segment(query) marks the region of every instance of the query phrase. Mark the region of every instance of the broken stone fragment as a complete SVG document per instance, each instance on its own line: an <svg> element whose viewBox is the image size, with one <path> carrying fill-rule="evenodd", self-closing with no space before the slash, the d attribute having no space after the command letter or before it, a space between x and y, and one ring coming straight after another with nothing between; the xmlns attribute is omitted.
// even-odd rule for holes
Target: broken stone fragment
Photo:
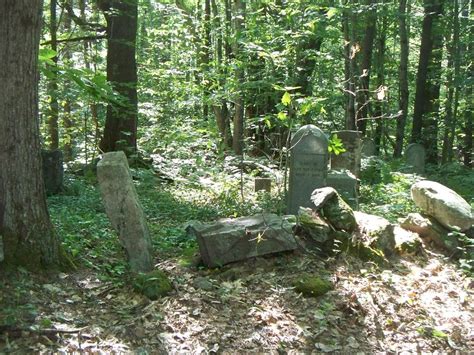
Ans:
<svg viewBox="0 0 474 355"><path fill-rule="evenodd" d="M357 225L353 210L350 207L339 195L335 189L331 187L322 187L324 188L315 189L311 196L311 201L313 202L315 210L317 211L321 210L323 217L337 230L343 230L349 232L356 230Z"/></svg>
<svg viewBox="0 0 474 355"><path fill-rule="evenodd" d="M420 253L423 249L422 242L418 234L407 230L397 225L394 228L395 245L395 249L398 254L403 255L415 255Z"/></svg>
<svg viewBox="0 0 474 355"><path fill-rule="evenodd" d="M293 285L295 287L295 291L302 294L307 297L316 297L321 296L333 289L332 283L319 277L308 274L304 274L299 276L294 280Z"/></svg>
<svg viewBox="0 0 474 355"><path fill-rule="evenodd" d="M387 257L393 255L395 249L394 226L387 220L385 218L356 211L354 213L364 245L383 251L384 255Z"/></svg>
<svg viewBox="0 0 474 355"><path fill-rule="evenodd" d="M431 242L442 251L445 255L450 256L456 255L459 251L460 244L456 236L446 229L432 217L425 217L418 213L410 213L405 219L401 221L400 226L405 229L416 233L427 242Z"/></svg>

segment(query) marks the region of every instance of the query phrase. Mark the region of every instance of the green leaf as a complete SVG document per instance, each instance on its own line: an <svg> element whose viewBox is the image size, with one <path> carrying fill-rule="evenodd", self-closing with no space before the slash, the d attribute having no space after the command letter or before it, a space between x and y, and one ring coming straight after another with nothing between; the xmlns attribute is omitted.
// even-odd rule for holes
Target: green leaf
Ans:
<svg viewBox="0 0 474 355"><path fill-rule="evenodd" d="M335 16L338 12L338 9L333 7L330 7L326 15L328 19L330 19Z"/></svg>
<svg viewBox="0 0 474 355"><path fill-rule="evenodd" d="M288 106L291 102L292 101L291 96L288 92L285 92L283 96L282 97L281 101L283 105Z"/></svg>
<svg viewBox="0 0 474 355"><path fill-rule="evenodd" d="M287 118L287 113L285 112L280 112L277 114L277 118L282 121L285 121Z"/></svg>
<svg viewBox="0 0 474 355"><path fill-rule="evenodd" d="M57 52L51 49L47 48L41 48L39 51L39 61L42 62L47 61L53 58L57 55Z"/></svg>

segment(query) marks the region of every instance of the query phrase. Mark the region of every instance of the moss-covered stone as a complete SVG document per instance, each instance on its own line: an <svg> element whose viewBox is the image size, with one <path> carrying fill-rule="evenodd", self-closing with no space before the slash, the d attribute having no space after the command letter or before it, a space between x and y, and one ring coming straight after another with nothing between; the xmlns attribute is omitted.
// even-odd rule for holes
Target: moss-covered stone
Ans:
<svg viewBox="0 0 474 355"><path fill-rule="evenodd" d="M322 209L325 218L333 225L335 229L350 232L354 231L356 229L357 225L353 210L351 208L342 198L337 195L334 195L325 203Z"/></svg>
<svg viewBox="0 0 474 355"><path fill-rule="evenodd" d="M370 261L375 263L378 265L386 265L388 262L382 250L365 245L362 241L358 240L352 240L351 238L343 237L335 237L337 238L340 251L352 256L356 257L366 262Z"/></svg>
<svg viewBox="0 0 474 355"><path fill-rule="evenodd" d="M141 273L137 274L133 282L133 286L136 292L143 294L151 300L155 300L159 298L168 294L172 290L172 286L170 281L166 275L160 270L155 270L148 273Z"/></svg>
<svg viewBox="0 0 474 355"><path fill-rule="evenodd" d="M293 283L296 292L302 293L305 297L317 297L323 295L329 291L333 288L332 284L328 281L312 275L310 274L303 274L296 279Z"/></svg>

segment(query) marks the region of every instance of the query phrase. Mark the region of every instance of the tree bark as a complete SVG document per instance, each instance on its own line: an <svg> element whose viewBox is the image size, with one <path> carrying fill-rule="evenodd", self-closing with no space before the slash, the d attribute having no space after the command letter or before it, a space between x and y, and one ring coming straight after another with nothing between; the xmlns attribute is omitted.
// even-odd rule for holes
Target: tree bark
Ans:
<svg viewBox="0 0 474 355"><path fill-rule="evenodd" d="M345 45L344 46L345 72L345 83L344 88L346 97L345 118L345 128L349 130L356 130L355 97L355 92L356 92L354 79L355 73L355 67L356 45L355 41L354 30L351 26L351 22L353 26L353 15L351 9L346 9L343 14L343 32Z"/></svg>
<svg viewBox="0 0 474 355"><path fill-rule="evenodd" d="M108 103L106 121L100 147L105 152L122 150L129 155L136 151L138 101L137 96L137 74L136 57L137 12L138 0L114 0L106 1L100 0L98 3L105 16L107 23L108 46L107 59L107 80L112 83L115 90L125 98L125 103L121 105L115 105Z"/></svg>
<svg viewBox="0 0 474 355"><path fill-rule="evenodd" d="M463 158L464 166L473 167L473 127L474 105L473 85L472 80L474 76L474 26L471 25L468 38L469 40L466 54L470 65L467 70L466 77L470 77L471 79L466 88L465 93L467 105L464 115L465 122L464 129L465 139L464 137ZM474 11L474 0L471 0L470 8L470 17L468 11L465 11L466 15L462 17L466 23L468 18L472 18Z"/></svg>
<svg viewBox="0 0 474 355"><path fill-rule="evenodd" d="M367 124L367 120L369 116L369 107L370 101L369 84L370 80L373 46L376 33L377 14L376 11L376 0L368 0L366 4L370 7L366 18L366 22L365 33L362 48L362 58L360 68L360 86L357 93L357 104L356 121L358 130L365 134Z"/></svg>
<svg viewBox="0 0 474 355"><path fill-rule="evenodd" d="M438 159L437 141L438 129L437 117L439 108L440 78L442 51L442 34L441 17L443 13L443 4L444 0L424 0L425 11L422 28L422 33L420 53L417 77L414 113L411 141L423 143L427 152L427 162L436 164Z"/></svg>
<svg viewBox="0 0 474 355"><path fill-rule="evenodd" d="M48 123L49 143L49 148L53 150L58 149L59 145L59 133L58 120L59 114L58 91L58 84L57 71L58 57L57 55L52 58L53 63L50 68L52 75L48 82L48 92L50 99ZM50 25L49 27L51 39L51 49L57 53L58 52L57 35L57 29L58 25L57 20L57 0L50 0Z"/></svg>
<svg viewBox="0 0 474 355"><path fill-rule="evenodd" d="M244 125L244 102L241 84L243 83L244 75L243 69L238 64L235 73L235 79L238 86L236 90L234 102L235 108L233 123L233 144L232 144L234 152L238 155L243 155ZM233 0L234 23L235 39L233 49L233 53L237 61L241 58L241 47L240 42L243 30L243 19L245 12L245 3L241 0Z"/></svg>
<svg viewBox="0 0 474 355"><path fill-rule="evenodd" d="M394 152L394 157L398 158L402 156L403 146L405 135L405 131L406 121L408 113L409 101L408 63L409 51L408 32L409 34L409 25L407 21L410 11L406 9L409 8L409 0L400 0L399 5L399 25L400 47L400 57L399 80L399 106L400 116L397 120L396 133L396 142Z"/></svg>
<svg viewBox="0 0 474 355"><path fill-rule="evenodd" d="M2 85L0 89L0 235L3 238L6 264L20 265L34 270L59 264L61 252L59 240L54 232L48 213L42 176L39 133L38 108L38 53L40 36L42 0L5 0L0 2L0 64L0 81Z"/></svg>
<svg viewBox="0 0 474 355"><path fill-rule="evenodd" d="M386 39L386 18L381 16L382 25L378 35L377 46L376 59L377 87L383 89L385 82L384 67L385 61ZM376 148L376 155L379 155L381 151L384 134L385 127L384 114L384 103L387 102L386 97L381 97L377 99L375 106L376 127L375 130L374 141Z"/></svg>

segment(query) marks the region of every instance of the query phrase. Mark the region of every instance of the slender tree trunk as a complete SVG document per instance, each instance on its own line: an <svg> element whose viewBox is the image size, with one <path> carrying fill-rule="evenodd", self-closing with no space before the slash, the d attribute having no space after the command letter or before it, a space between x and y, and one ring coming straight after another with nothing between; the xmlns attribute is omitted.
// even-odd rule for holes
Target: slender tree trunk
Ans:
<svg viewBox="0 0 474 355"><path fill-rule="evenodd" d="M356 121L358 130L365 134L369 112L370 97L369 86L371 72L372 52L376 31L377 15L375 5L376 7L376 0L368 0L366 4L370 7L367 14L365 32L362 48L362 58L360 68L361 77L360 78L360 87L356 95L358 109L356 113Z"/></svg>
<svg viewBox="0 0 474 355"><path fill-rule="evenodd" d="M464 129L464 136L465 134L464 142L463 157L464 165L468 167L472 167L474 163L473 162L473 127L474 105L473 85L472 78L474 78L474 26L471 25L469 35L469 40L467 50L467 57L470 64L467 71L466 76L471 78L471 80L468 84L465 91L467 106L464 115L465 122ZM474 15L474 0L471 0L470 8L470 16L468 16L468 11L466 10L466 15L463 17L465 22Z"/></svg>
<svg viewBox="0 0 474 355"><path fill-rule="evenodd" d="M3 238L5 258L4 263L24 266L33 270L49 266L54 266L60 263L61 250L59 241L53 229L47 210L41 165L38 113L38 54L41 26L42 0L5 0L0 2L0 64L0 122L0 238ZM12 61L12 56L18 59Z"/></svg>
<svg viewBox="0 0 474 355"><path fill-rule="evenodd" d="M211 52L211 7L210 0L204 0L204 18L203 22L204 32L204 38L202 52L202 62L203 80L202 84L203 90L203 113L204 119L207 119L209 112L209 104L210 88L209 90L210 83L209 72L210 68Z"/></svg>
<svg viewBox="0 0 474 355"><path fill-rule="evenodd" d="M408 70L409 44L408 40L409 26L408 22L409 20L410 11L407 11L407 2L408 4L408 9L410 8L409 4L410 0L400 0L399 5L399 25L400 47L400 57L399 80L399 106L400 116L397 120L396 133L396 140L394 152L394 157L398 158L402 156L403 146L405 134L406 119L407 119L409 103L409 93Z"/></svg>
<svg viewBox="0 0 474 355"><path fill-rule="evenodd" d="M225 31L223 31L223 25L219 17L219 13L216 0L211 0L211 5L213 16L214 27L217 33L216 48L218 75L219 90L222 90L225 83L225 75L226 71L223 62L223 49L224 51L223 36L225 35ZM213 105L213 108L216 119L216 123L221 136L224 147L223 149L232 148L232 135L230 125L229 112L227 106L227 100L223 98L217 101L219 102Z"/></svg>
<svg viewBox="0 0 474 355"><path fill-rule="evenodd" d="M448 55L446 86L447 95L446 102L444 122L444 130L442 152L442 162L443 164L451 161L453 156L452 152L453 150L453 136L451 135L452 127L455 123L454 111L453 106L455 106L454 100L457 82L455 75L456 69L456 59L457 49L459 46L459 7L458 0L454 0L454 5L452 9L452 26L446 38L446 44ZM451 31L452 33L452 39L451 36Z"/></svg>
<svg viewBox="0 0 474 355"><path fill-rule="evenodd" d="M49 67L53 74L48 83L48 91L50 98L50 104L48 122L48 131L50 140L49 149L58 149L59 145L59 137L58 118L59 114L58 93L58 86L57 69L58 59L57 55L52 58L54 64ZM57 0L50 0L50 25L49 27L51 39L51 49L57 53L58 52L57 39Z"/></svg>
<svg viewBox="0 0 474 355"><path fill-rule="evenodd" d="M346 97L345 120L345 128L349 130L356 130L355 109L355 85L354 81L355 71L356 44L354 40L354 30L351 26L351 20L353 17L351 9L345 9L343 16L343 30L345 46L344 47L345 69L345 93ZM347 5L350 2L346 2Z"/></svg>
<svg viewBox="0 0 474 355"><path fill-rule="evenodd" d="M423 21L420 53L417 77L415 101L411 142L422 142L427 150L427 162L437 164L437 142L438 126L437 117L439 108L440 76L442 52L442 34L441 17L443 13L443 0L425 0L425 13Z"/></svg>
<svg viewBox="0 0 474 355"><path fill-rule="evenodd" d="M100 0L99 4L101 9L104 13L107 23L108 46L107 59L107 80L112 83L115 90L125 98L125 105L116 105L108 103L106 121L100 148L105 152L122 150L131 155L136 151L138 101L137 100L137 74L136 57L137 12L138 0L118 0L104 1Z"/></svg>
<svg viewBox="0 0 474 355"><path fill-rule="evenodd" d="M73 144L74 128L72 112L72 103L70 97L70 86L67 81L64 85L64 91L66 95L63 106L63 113L64 111L63 119L64 133L63 140L64 162L70 162L73 158ZM66 13L64 23L64 32L69 33L71 29L72 20L69 14ZM71 59L71 51L66 47L64 50L64 62L69 66ZM74 0L66 0L67 4L72 8L74 7Z"/></svg>
<svg viewBox="0 0 474 355"><path fill-rule="evenodd" d="M376 62L377 84L376 84L379 89L384 91L385 80L384 71L385 58L386 42L386 22L385 17L382 17L382 28L378 35L377 45ZM385 96L378 98L375 105L376 128L375 130L374 141L376 148L376 152L377 156L381 151L381 148L384 135L384 104L387 100Z"/></svg>
<svg viewBox="0 0 474 355"><path fill-rule="evenodd" d="M235 106L235 111L233 121L233 149L236 154L241 155L243 154L244 127L244 102L241 83L243 83L244 75L243 69L239 65L235 70L235 79L239 86L236 93L234 102ZM243 31L243 17L245 13L245 3L241 0L233 0L234 25L235 39L233 49L233 54L238 61L242 56L240 43Z"/></svg>

